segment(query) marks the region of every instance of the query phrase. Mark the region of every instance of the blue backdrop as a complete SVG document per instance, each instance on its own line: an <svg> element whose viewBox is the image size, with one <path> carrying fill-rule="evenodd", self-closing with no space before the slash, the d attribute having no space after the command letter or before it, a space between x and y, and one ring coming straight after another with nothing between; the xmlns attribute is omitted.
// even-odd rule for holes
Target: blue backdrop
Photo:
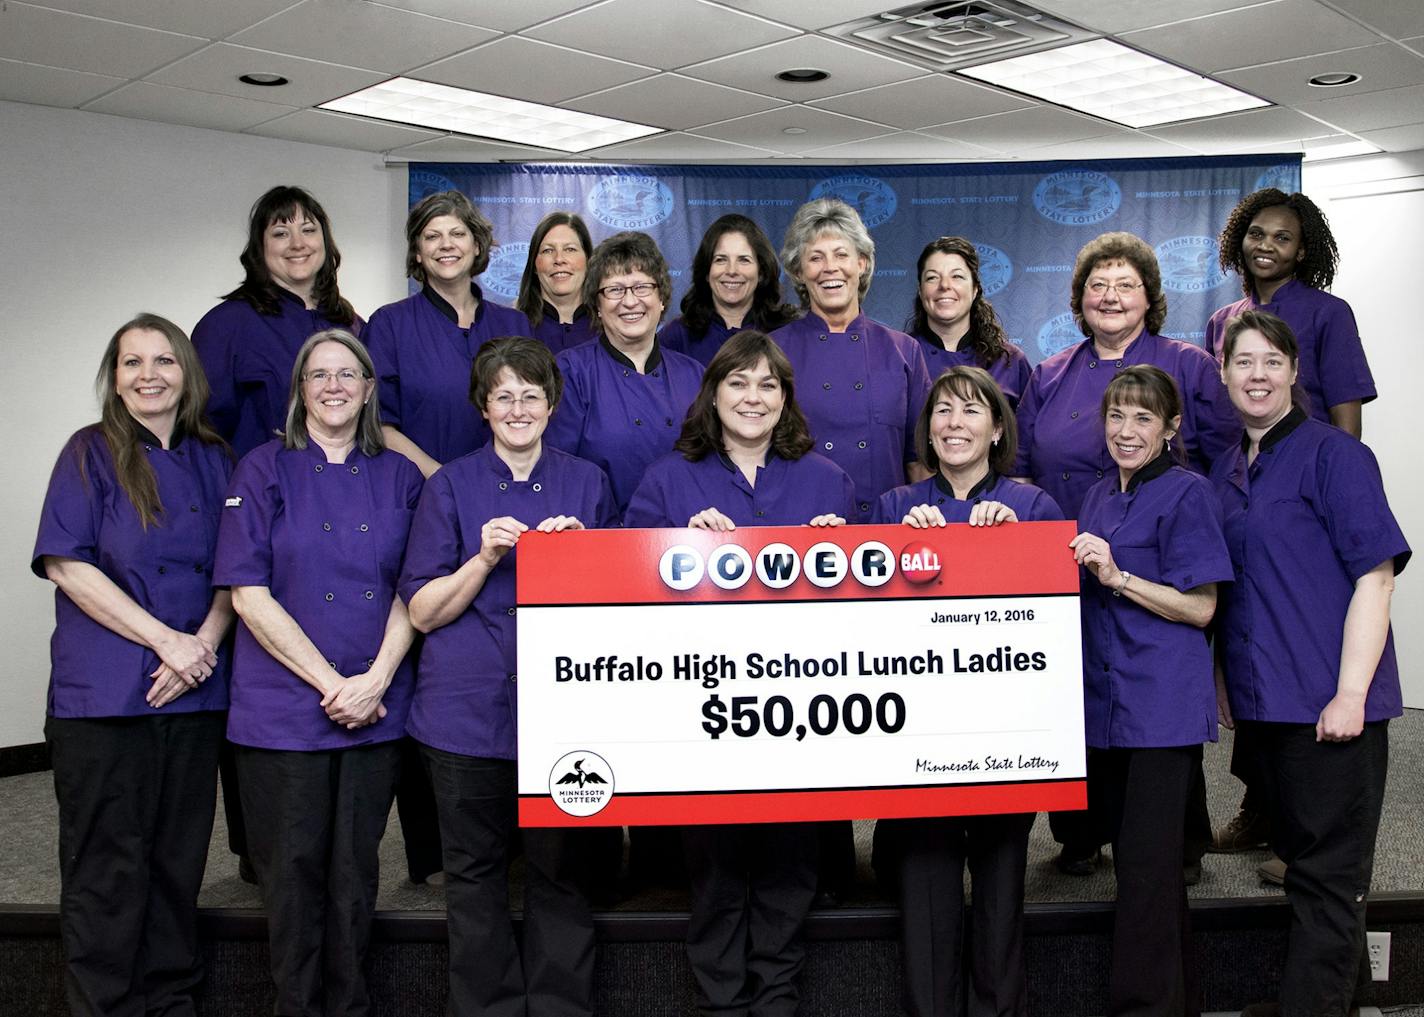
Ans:
<svg viewBox="0 0 1424 1017"><path fill-rule="evenodd" d="M1240 280L1221 274L1215 241L1233 205L1253 190L1272 185L1289 193L1300 189L1300 158L1277 155L1085 162L830 167L822 166L627 166L543 164L412 164L408 170L411 205L433 191L456 189L465 192L494 223L498 245L480 282L487 295L498 302L513 303L535 223L556 208L580 212L596 242L620 230L641 229L656 238L672 270L676 296L666 316L669 321L688 286L687 271L703 231L715 218L734 210L759 221L778 250L794 211L807 200L829 194L856 206L876 241L876 273L864 306L871 317L902 328L915 299L914 263L926 242L943 234L959 234L973 240L981 255L983 286L1010 334L1034 363L1081 338L1068 310L1068 288L1076 251L1099 233L1120 229L1138 234L1156 248L1168 301L1166 334L1200 344L1209 313L1240 296ZM788 281L782 280L787 300L796 301Z"/></svg>

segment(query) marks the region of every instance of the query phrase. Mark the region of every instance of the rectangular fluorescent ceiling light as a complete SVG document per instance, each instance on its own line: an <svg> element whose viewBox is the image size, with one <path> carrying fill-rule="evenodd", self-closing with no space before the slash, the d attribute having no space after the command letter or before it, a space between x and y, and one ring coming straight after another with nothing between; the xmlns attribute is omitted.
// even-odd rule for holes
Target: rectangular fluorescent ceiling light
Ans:
<svg viewBox="0 0 1424 1017"><path fill-rule="evenodd" d="M1134 128L1140 128L1268 106L1269 102L1109 40L1101 39L961 69L957 73Z"/></svg>
<svg viewBox="0 0 1424 1017"><path fill-rule="evenodd" d="M399 76L346 96L321 104L318 108L382 120L571 153L577 153L662 132L663 129Z"/></svg>

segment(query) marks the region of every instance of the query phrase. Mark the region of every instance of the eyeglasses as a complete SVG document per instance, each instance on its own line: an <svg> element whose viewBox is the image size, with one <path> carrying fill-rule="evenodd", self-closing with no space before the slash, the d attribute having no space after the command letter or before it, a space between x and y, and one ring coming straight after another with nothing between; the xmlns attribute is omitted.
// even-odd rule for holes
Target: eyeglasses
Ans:
<svg viewBox="0 0 1424 1017"><path fill-rule="evenodd" d="M1143 288L1143 284L1124 280L1120 280L1113 284L1102 280L1094 280L1086 284L1086 290L1096 297L1102 297L1111 289L1120 297L1126 297Z"/></svg>
<svg viewBox="0 0 1424 1017"><path fill-rule="evenodd" d="M650 282L638 282L631 285L614 284L600 288L597 292L606 300L619 301L630 291L639 299L643 299L653 294L658 288L656 283Z"/></svg>
<svg viewBox="0 0 1424 1017"><path fill-rule="evenodd" d="M359 380L368 377L362 372L349 368L333 372L323 369L317 369L305 373L304 379L307 384L318 386L324 386L334 378L343 386L352 386Z"/></svg>
<svg viewBox="0 0 1424 1017"><path fill-rule="evenodd" d="M525 410L536 410L547 403L547 397L542 393L527 393L520 397L516 397L508 393L501 393L489 398L488 404L505 413L512 411L515 406Z"/></svg>

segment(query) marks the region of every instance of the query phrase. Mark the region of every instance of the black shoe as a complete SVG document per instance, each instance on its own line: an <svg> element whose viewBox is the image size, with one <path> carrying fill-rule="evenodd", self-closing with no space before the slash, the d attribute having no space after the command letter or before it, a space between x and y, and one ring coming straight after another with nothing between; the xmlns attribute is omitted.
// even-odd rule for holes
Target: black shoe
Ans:
<svg viewBox="0 0 1424 1017"><path fill-rule="evenodd" d="M1088 848L1086 855L1081 847L1065 845L1055 860L1055 864L1059 871L1069 876L1086 877L1094 873L1102 859L1101 850L1095 846Z"/></svg>
<svg viewBox="0 0 1424 1017"><path fill-rule="evenodd" d="M238 873L240 878L243 882L253 885L258 885L258 879L257 875L249 857L245 855L239 855Z"/></svg>
<svg viewBox="0 0 1424 1017"><path fill-rule="evenodd" d="M1184 885L1189 887L1197 885L1201 880L1203 871L1201 862L1183 864L1183 871Z"/></svg>

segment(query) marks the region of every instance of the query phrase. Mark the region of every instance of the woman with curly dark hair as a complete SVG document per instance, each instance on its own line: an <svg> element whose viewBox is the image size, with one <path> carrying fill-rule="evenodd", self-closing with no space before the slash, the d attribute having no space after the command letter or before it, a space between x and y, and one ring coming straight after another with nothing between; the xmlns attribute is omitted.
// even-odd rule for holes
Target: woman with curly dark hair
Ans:
<svg viewBox="0 0 1424 1017"><path fill-rule="evenodd" d="M770 332L799 317L795 306L781 302L780 267L770 241L757 223L741 214L727 214L716 220L706 231L695 255L691 271L692 287L681 300L682 315L669 323L659 336L665 347L691 356L706 366L730 336L745 328Z"/></svg>
<svg viewBox="0 0 1424 1017"><path fill-rule="evenodd" d="M931 377L937 377L946 369L960 365L982 367L992 375L1012 406L1016 407L1030 376L1031 367L1021 349L1009 342L991 303L983 295L978 254L972 242L960 236L943 236L926 245L917 262L918 295L905 329L920 342Z"/></svg>
<svg viewBox="0 0 1424 1017"><path fill-rule="evenodd" d="M1242 279L1244 298L1214 312L1207 326L1206 349L1220 359L1226 321L1246 310L1266 311L1286 321L1298 339L1300 354L1300 383L1309 400L1308 413L1325 423L1332 423L1359 438L1361 431L1361 406L1378 396L1349 303L1324 291L1332 284L1338 265L1338 249L1327 219L1315 203L1301 192L1288 195L1273 187L1252 192L1233 209L1219 237L1219 259L1223 270L1236 272Z"/></svg>

